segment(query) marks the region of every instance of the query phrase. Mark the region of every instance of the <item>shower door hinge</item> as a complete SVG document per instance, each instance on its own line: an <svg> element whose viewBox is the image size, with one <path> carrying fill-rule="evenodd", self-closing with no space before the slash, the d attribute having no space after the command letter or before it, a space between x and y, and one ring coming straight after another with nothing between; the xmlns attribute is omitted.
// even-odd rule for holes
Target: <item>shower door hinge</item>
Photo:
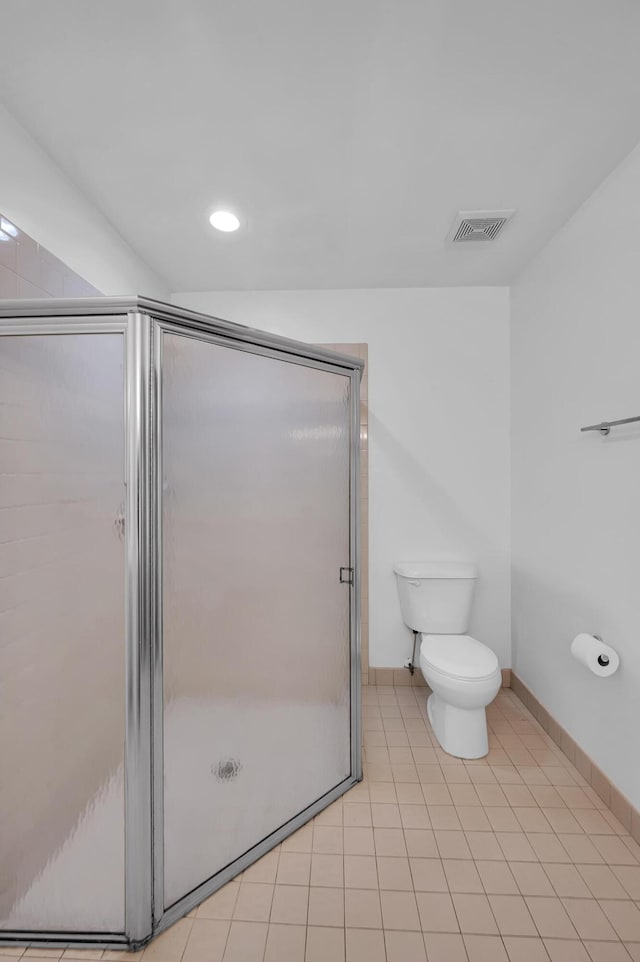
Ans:
<svg viewBox="0 0 640 962"><path fill-rule="evenodd" d="M340 583L346 583L352 585L354 584L354 569L351 567L340 567L340 573L339 577ZM343 572L347 572L347 577L344 576Z"/></svg>

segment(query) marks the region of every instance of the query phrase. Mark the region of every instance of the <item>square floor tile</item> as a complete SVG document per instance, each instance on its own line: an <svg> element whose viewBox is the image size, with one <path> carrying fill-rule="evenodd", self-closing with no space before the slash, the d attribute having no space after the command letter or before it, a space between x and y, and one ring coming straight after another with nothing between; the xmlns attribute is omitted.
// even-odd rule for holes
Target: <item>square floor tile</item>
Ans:
<svg viewBox="0 0 640 962"><path fill-rule="evenodd" d="M284 924L306 924L307 920L309 889L303 886L275 885L271 909L270 922Z"/></svg>
<svg viewBox="0 0 640 962"><path fill-rule="evenodd" d="M413 804L401 803L399 804L402 827L406 829L426 829L431 828L431 824L426 804Z"/></svg>
<svg viewBox="0 0 640 962"><path fill-rule="evenodd" d="M314 853L311 859L311 864L310 885L317 886L340 887L344 886L344 857L341 855Z"/></svg>
<svg viewBox="0 0 640 962"><path fill-rule="evenodd" d="M460 929L451 896L447 893L437 893L417 892L416 897L422 930L426 932L447 932L458 933Z"/></svg>
<svg viewBox="0 0 640 962"><path fill-rule="evenodd" d="M295 925L269 924L264 962L300 962L304 962L306 938L306 925Z"/></svg>
<svg viewBox="0 0 640 962"><path fill-rule="evenodd" d="M413 883L409 863L409 859L405 857L391 857L381 856L377 858L377 864L379 884L380 889L391 890L400 890L413 891Z"/></svg>
<svg viewBox="0 0 640 962"><path fill-rule="evenodd" d="M380 897L378 890L362 889L346 889L344 894L345 902L345 925L349 928L382 928L382 919Z"/></svg>
<svg viewBox="0 0 640 962"><path fill-rule="evenodd" d="M343 854L343 826L315 825L313 830L312 849L312 853L335 854Z"/></svg>
<svg viewBox="0 0 640 962"><path fill-rule="evenodd" d="M235 906L233 918L237 920L265 922L269 921L274 888L274 884L247 882L243 879Z"/></svg>
<svg viewBox="0 0 640 962"><path fill-rule="evenodd" d="M344 860L344 871L345 887L352 888L361 888L378 889L378 879L376 858L373 856L356 856L345 855Z"/></svg>
<svg viewBox="0 0 640 962"><path fill-rule="evenodd" d="M592 962L586 949L581 941L573 940L547 939L545 937L544 942L545 947L552 962Z"/></svg>
<svg viewBox="0 0 640 962"><path fill-rule="evenodd" d="M421 786L425 803L429 806L453 806L453 801L449 787L444 783L425 783Z"/></svg>
<svg viewBox="0 0 640 962"><path fill-rule="evenodd" d="M561 832L558 836L569 857L569 860L574 863L589 864L602 864L604 859L590 839L584 835L574 835Z"/></svg>
<svg viewBox="0 0 640 962"><path fill-rule="evenodd" d="M470 850L464 831L434 831L439 854L442 859L449 858L469 859L472 857Z"/></svg>
<svg viewBox="0 0 640 962"><path fill-rule="evenodd" d="M385 932L385 938L387 958L387 962L426 962L426 954L424 942L421 933L393 931Z"/></svg>
<svg viewBox="0 0 640 962"><path fill-rule="evenodd" d="M566 851L555 834L551 833L528 833L527 838L538 859L542 862L547 863L557 862L562 863L568 863L570 859Z"/></svg>
<svg viewBox="0 0 640 962"><path fill-rule="evenodd" d="M522 936L529 936L536 937L538 933L523 897L518 895L489 895L489 901L501 935Z"/></svg>
<svg viewBox="0 0 640 962"><path fill-rule="evenodd" d="M635 900L640 901L640 867L632 866L613 866L612 871L618 880L619 880L630 897ZM582 866L580 870L582 873Z"/></svg>
<svg viewBox="0 0 640 962"><path fill-rule="evenodd" d="M624 840L614 835L592 835L591 840L595 847L603 859L609 864L623 865L628 864L637 864L637 860Z"/></svg>
<svg viewBox="0 0 640 962"><path fill-rule="evenodd" d="M492 826L487 815L488 810L478 805L458 805L456 808L457 815L464 831L492 831ZM497 809L501 811L507 811L507 809Z"/></svg>
<svg viewBox="0 0 640 962"><path fill-rule="evenodd" d="M374 855L375 851L373 829L368 827L344 827L344 851L345 855Z"/></svg>
<svg viewBox="0 0 640 962"><path fill-rule="evenodd" d="M462 933L485 934L498 934L498 929L487 895L453 893L452 897L459 926Z"/></svg>
<svg viewBox="0 0 640 962"><path fill-rule="evenodd" d="M381 891L380 893L384 928L405 931L420 930L420 922L416 902L416 897L413 892L389 891Z"/></svg>
<svg viewBox="0 0 640 962"><path fill-rule="evenodd" d="M532 847L527 837L524 833L516 832L497 832L496 837L505 857L507 861L538 861L538 857Z"/></svg>
<svg viewBox="0 0 640 962"><path fill-rule="evenodd" d="M378 782L369 784L370 803L382 803L397 804L397 797L395 785L391 782Z"/></svg>
<svg viewBox="0 0 640 962"><path fill-rule="evenodd" d="M563 897L591 898L592 894L585 881L574 865L553 863L546 863L543 867L557 895ZM605 866L587 866L587 868L601 868Z"/></svg>
<svg viewBox="0 0 640 962"><path fill-rule="evenodd" d="M397 799L400 806L404 805L418 805L423 806L426 804L421 784L405 783L395 783Z"/></svg>
<svg viewBox="0 0 640 962"><path fill-rule="evenodd" d="M484 890L487 894L519 894L519 890L515 879L506 861L477 860L475 864L483 886Z"/></svg>
<svg viewBox="0 0 640 962"><path fill-rule="evenodd" d="M619 901L601 900L600 905L606 916L621 940L632 942L640 942L640 909L631 901ZM598 939L599 936L592 936Z"/></svg>
<svg viewBox="0 0 640 962"><path fill-rule="evenodd" d="M326 962L330 960L334 962L345 962L345 936L344 929L324 927L308 926L307 931L305 962Z"/></svg>
<svg viewBox="0 0 640 962"><path fill-rule="evenodd" d="M542 940L537 937L526 937L504 936L503 940L508 957L510 962L549 962L549 957Z"/></svg>
<svg viewBox="0 0 640 962"><path fill-rule="evenodd" d="M407 849L405 841L405 835L402 829L392 828L374 828L374 842L375 852L377 856L398 856L402 857L407 855Z"/></svg>
<svg viewBox="0 0 640 962"><path fill-rule="evenodd" d="M438 847L432 830L404 830L404 836L408 855L411 857L439 857Z"/></svg>
<svg viewBox="0 0 640 962"><path fill-rule="evenodd" d="M310 881L311 853L306 853L281 852L278 867L276 879L278 884L301 885L308 886Z"/></svg>
<svg viewBox="0 0 640 962"><path fill-rule="evenodd" d="M531 896L525 896L525 901L540 935L544 938L560 938L573 939L577 937L577 933L562 903L559 898Z"/></svg>
<svg viewBox="0 0 640 962"><path fill-rule="evenodd" d="M186 962L218 962L222 960L231 924L229 921L200 918L196 918L193 923L182 959Z"/></svg>
<svg viewBox="0 0 640 962"><path fill-rule="evenodd" d="M477 832L469 831L465 833L467 842L473 858L477 860L485 860L504 861L505 857L504 853L494 833L492 832Z"/></svg>
<svg viewBox="0 0 640 962"><path fill-rule="evenodd" d="M478 935L464 935L464 943L467 951L469 962L509 962L501 937L496 936Z"/></svg>
<svg viewBox="0 0 640 962"><path fill-rule="evenodd" d="M424 932L424 941L427 953L428 962L468 962L468 958L462 936L454 933L442 933Z"/></svg>
<svg viewBox="0 0 640 962"><path fill-rule="evenodd" d="M388 803L371 803L371 809L373 826L381 828L401 828L402 824L400 816L400 810L398 804Z"/></svg>
<svg viewBox="0 0 640 962"><path fill-rule="evenodd" d="M386 954L384 936L382 931L348 928L345 933L346 939L346 962L386 962ZM289 962L288 958L281 962Z"/></svg>
<svg viewBox="0 0 640 962"><path fill-rule="evenodd" d="M410 858L410 867L413 883L413 887L416 892L420 891L433 892L449 892L448 882L446 878L442 861L438 858L430 859Z"/></svg>
<svg viewBox="0 0 640 962"><path fill-rule="evenodd" d="M616 933L612 927L602 909L595 899L585 899L563 898L562 902L578 934L582 939L605 940L616 940ZM633 905L628 901L627 903L612 903L623 905Z"/></svg>
<svg viewBox="0 0 640 962"><path fill-rule="evenodd" d="M344 892L343 888L311 887L309 891L308 918L308 925L339 927L344 926Z"/></svg>
<svg viewBox="0 0 640 962"><path fill-rule="evenodd" d="M264 923L239 921L232 921L223 958L224 962L263 962L268 930L268 925Z"/></svg>
<svg viewBox="0 0 640 962"><path fill-rule="evenodd" d="M510 804L507 796L503 788L497 784L479 784L475 783L475 790L482 805L495 807L500 806L507 806Z"/></svg>
<svg viewBox="0 0 640 962"><path fill-rule="evenodd" d="M484 894L484 889L474 861L461 859L443 859L443 865L450 891L458 893L480 893Z"/></svg>
<svg viewBox="0 0 640 962"><path fill-rule="evenodd" d="M606 865L577 865L577 870L588 888L589 894L598 899L628 899L628 893L613 870ZM573 893L563 893L569 895Z"/></svg>

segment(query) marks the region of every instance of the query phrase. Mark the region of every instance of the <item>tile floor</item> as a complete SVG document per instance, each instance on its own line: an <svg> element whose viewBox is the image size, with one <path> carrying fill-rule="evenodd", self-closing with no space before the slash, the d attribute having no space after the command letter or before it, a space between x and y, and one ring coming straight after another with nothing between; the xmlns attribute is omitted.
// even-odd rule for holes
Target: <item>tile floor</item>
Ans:
<svg viewBox="0 0 640 962"><path fill-rule="evenodd" d="M144 958L142 962L550 962L640 962L640 849L511 691L503 688L489 710L490 752L486 759L464 763L441 752L425 718L425 689L372 687L363 689L365 780L139 953L67 950L63 957L114 962ZM30 958L55 958L59 951L31 948L23 954ZM22 949L0 949L2 955L19 955Z"/></svg>

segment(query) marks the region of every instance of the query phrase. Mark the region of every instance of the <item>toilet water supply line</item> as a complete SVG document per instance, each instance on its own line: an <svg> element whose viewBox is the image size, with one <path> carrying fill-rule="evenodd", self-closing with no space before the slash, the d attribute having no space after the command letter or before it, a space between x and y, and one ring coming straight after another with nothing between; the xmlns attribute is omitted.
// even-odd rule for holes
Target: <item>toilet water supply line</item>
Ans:
<svg viewBox="0 0 640 962"><path fill-rule="evenodd" d="M413 654L411 659L404 667L408 669L413 676L415 669L416 647L417 645L419 632L413 629L414 639Z"/></svg>

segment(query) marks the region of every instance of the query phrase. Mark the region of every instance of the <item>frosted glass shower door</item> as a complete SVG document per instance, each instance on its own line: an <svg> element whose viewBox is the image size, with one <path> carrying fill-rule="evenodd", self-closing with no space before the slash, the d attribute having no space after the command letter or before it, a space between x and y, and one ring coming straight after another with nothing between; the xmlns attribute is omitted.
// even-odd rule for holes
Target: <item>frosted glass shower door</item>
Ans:
<svg viewBox="0 0 640 962"><path fill-rule="evenodd" d="M164 906L169 907L350 776L350 587L340 581L340 566L350 566L350 377L329 365L309 365L289 355L260 353L165 331L162 337L162 514L164 691Z"/></svg>
<svg viewBox="0 0 640 962"><path fill-rule="evenodd" d="M0 335L0 806L0 930L43 932L124 933L124 835L125 645L124 551L121 525L124 500L124 337L122 333Z"/></svg>

